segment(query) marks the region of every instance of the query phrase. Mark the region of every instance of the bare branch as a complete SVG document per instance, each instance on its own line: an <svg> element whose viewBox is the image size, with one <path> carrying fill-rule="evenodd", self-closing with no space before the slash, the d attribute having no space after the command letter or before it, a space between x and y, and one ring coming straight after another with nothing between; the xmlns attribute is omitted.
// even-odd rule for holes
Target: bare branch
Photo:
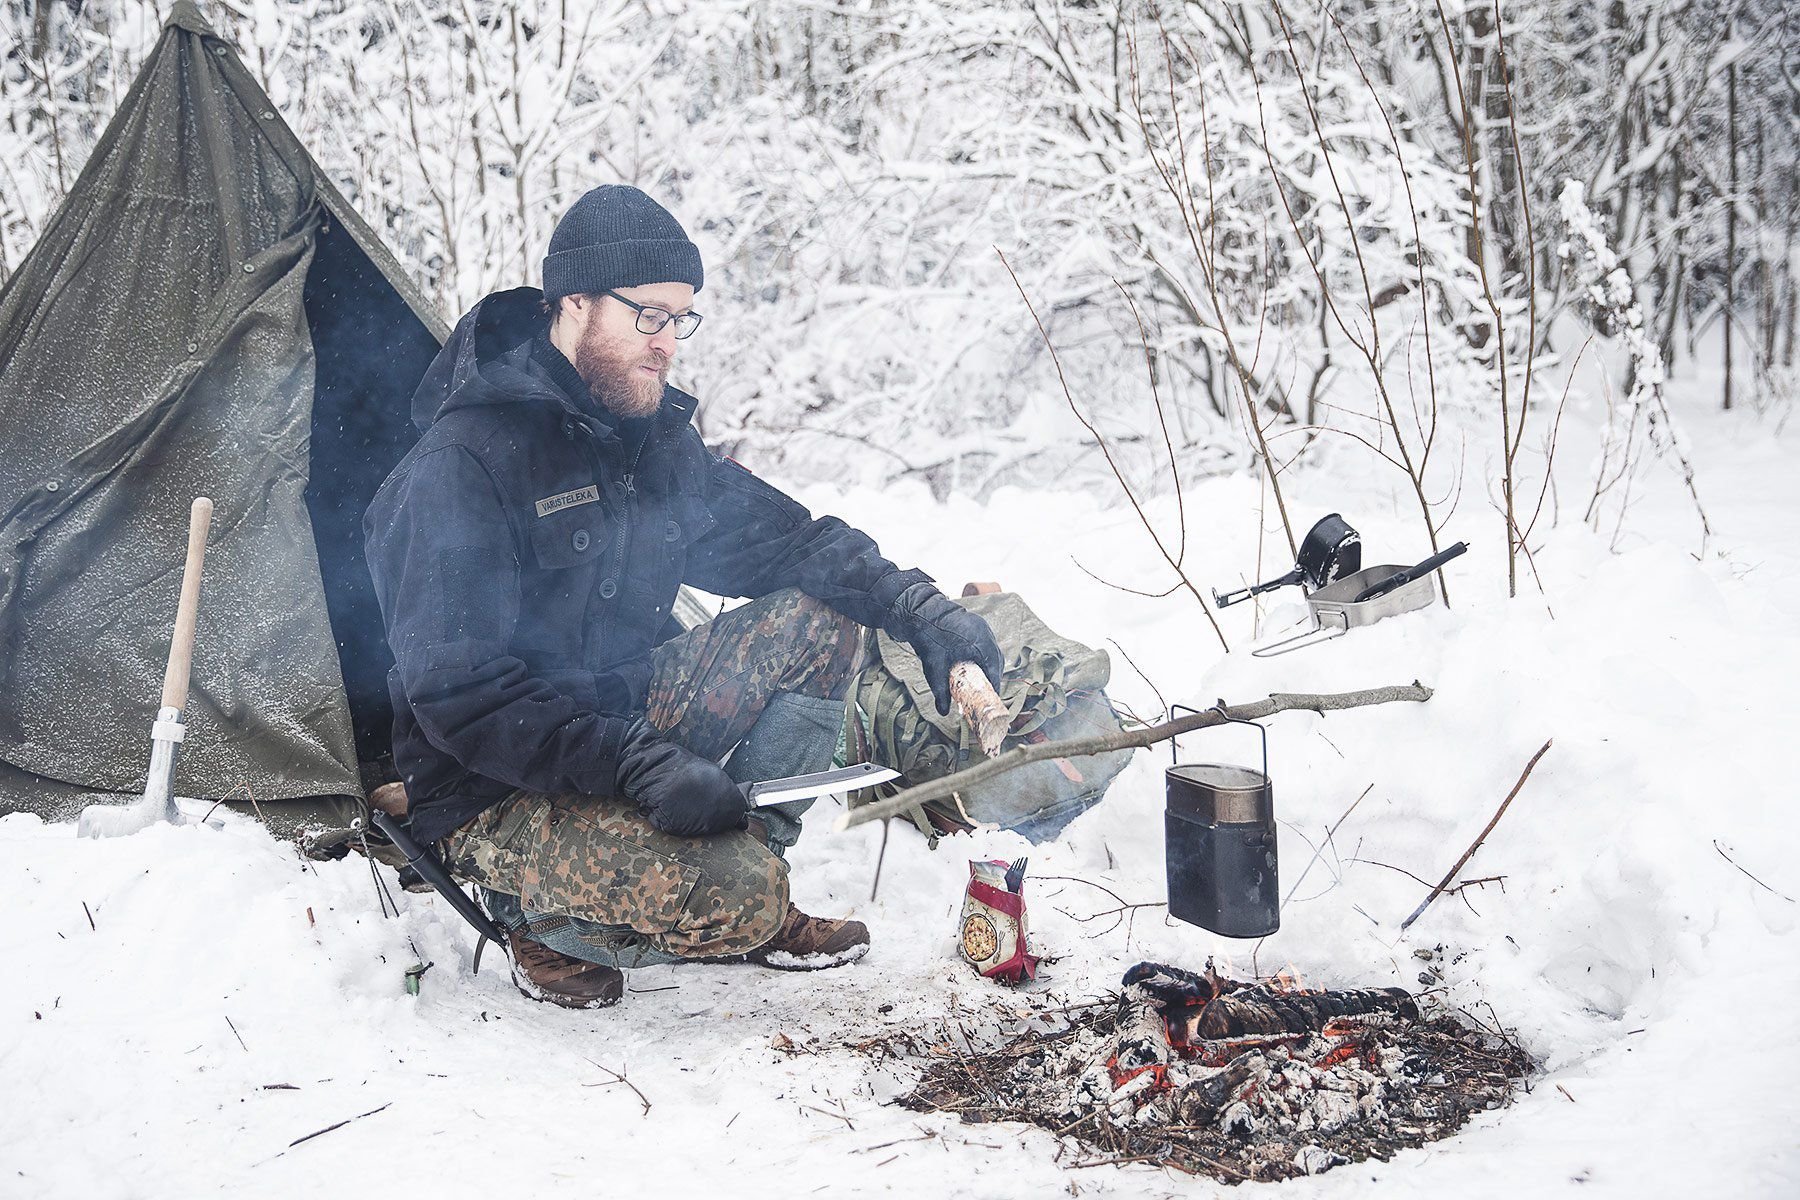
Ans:
<svg viewBox="0 0 1800 1200"><path fill-rule="evenodd" d="M1396 702L1423 702L1431 699L1432 688L1417 683L1332 694L1274 693L1264 700L1228 707L1221 702L1218 707L1153 726L1019 746L985 762L905 790L887 799L848 811L840 817L835 828L841 830L903 812L912 806L947 797L959 790L1033 762L1057 758L1078 758L1107 751L1148 746L1189 732L1234 720L1254 720L1285 711L1302 710L1322 713Z"/></svg>

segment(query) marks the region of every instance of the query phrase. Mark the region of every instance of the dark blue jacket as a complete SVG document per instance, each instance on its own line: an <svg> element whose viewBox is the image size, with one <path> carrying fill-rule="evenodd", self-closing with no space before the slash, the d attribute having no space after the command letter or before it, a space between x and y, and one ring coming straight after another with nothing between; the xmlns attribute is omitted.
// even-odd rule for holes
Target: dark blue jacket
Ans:
<svg viewBox="0 0 1800 1200"><path fill-rule="evenodd" d="M422 841L440 838L514 790L610 794L624 729L645 710L653 646L678 631L670 612L683 582L720 595L753 597L796 586L864 625L884 627L900 591L928 577L894 567L869 537L833 517L813 518L799 502L705 448L691 422L696 400L670 387L658 416L620 422L594 403L565 359L550 348L535 288L490 295L460 321L413 396L413 415L424 434L384 483L365 516L367 556L396 663L389 684L395 711L394 754L413 807L413 828Z"/></svg>

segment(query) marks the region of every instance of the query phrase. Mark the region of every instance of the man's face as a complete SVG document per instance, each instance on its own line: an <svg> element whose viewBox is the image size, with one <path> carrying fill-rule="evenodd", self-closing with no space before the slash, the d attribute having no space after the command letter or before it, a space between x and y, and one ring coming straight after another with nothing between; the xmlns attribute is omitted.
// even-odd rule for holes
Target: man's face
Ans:
<svg viewBox="0 0 1800 1200"><path fill-rule="evenodd" d="M654 335L637 331L638 312L612 296L570 296L562 302L562 319L574 321L577 334L571 362L597 402L617 417L632 418L652 416L660 408L664 384L678 345L672 320ZM636 303L662 308L678 316L692 308L693 288L684 283L660 283L615 290Z"/></svg>

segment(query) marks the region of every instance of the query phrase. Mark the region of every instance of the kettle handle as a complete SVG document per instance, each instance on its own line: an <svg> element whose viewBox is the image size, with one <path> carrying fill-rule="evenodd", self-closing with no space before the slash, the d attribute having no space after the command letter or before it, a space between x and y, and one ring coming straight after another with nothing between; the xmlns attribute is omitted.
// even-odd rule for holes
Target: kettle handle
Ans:
<svg viewBox="0 0 1800 1200"><path fill-rule="evenodd" d="M1222 701L1206 710L1196 709L1186 705L1176 704L1170 706L1170 716L1178 709L1197 715L1206 712L1218 712L1225 722L1244 724L1257 729L1261 738L1262 748L1263 776L1268 779L1268 764L1266 728L1257 722L1246 719L1230 717ZM1175 764L1178 752L1176 738L1171 737L1171 761Z"/></svg>

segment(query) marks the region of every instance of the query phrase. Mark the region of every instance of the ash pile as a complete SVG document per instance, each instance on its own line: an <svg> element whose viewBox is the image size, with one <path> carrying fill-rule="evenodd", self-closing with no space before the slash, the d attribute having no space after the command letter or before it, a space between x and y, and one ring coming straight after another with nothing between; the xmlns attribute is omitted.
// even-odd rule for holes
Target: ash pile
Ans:
<svg viewBox="0 0 1800 1200"><path fill-rule="evenodd" d="M1421 1011L1426 1002L1400 989L1299 990L1281 981L1246 983L1218 976L1210 963L1202 974L1150 962L1131 968L1116 1003L1067 1010L1069 1019L1047 1032L1032 1032L986 1052L950 1048L931 1057L918 1085L898 1102L919 1111L956 1111L965 1121L1026 1120L1075 1142L1083 1152L1077 1165L1146 1162L1231 1181L1284 1179L1392 1153L1450 1135L1477 1112L1502 1106L1532 1070L1529 1058L1505 1032L1450 1013Z"/></svg>

